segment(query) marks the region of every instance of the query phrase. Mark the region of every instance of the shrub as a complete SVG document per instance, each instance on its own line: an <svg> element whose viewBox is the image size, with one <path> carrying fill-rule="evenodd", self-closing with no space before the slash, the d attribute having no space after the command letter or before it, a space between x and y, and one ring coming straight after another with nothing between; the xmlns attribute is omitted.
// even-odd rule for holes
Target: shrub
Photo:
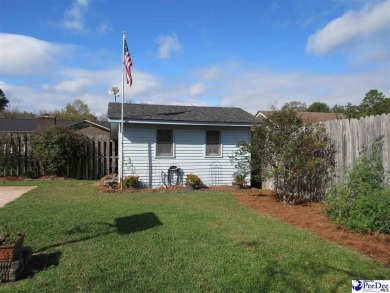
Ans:
<svg viewBox="0 0 390 293"><path fill-rule="evenodd" d="M303 120L298 116L296 111L287 107L285 107L278 111L275 111L265 119L264 119L260 125L254 127L252 134L251 145L242 142L241 145L245 150L251 153L251 168L254 174L254 178L260 181L272 180L274 189L277 195L277 200L293 204L302 200L319 201L323 199L326 191L333 177L333 173L335 162L335 150L334 145L326 133L325 129L321 125L311 124L305 124Z"/></svg>
<svg viewBox="0 0 390 293"><path fill-rule="evenodd" d="M34 133L31 140L32 153L32 157L37 160L43 172L43 175L55 175L62 176L66 174L66 170L72 161L76 161L83 156L85 152L84 145L84 136L81 135L68 128L62 127L53 127L48 129Z"/></svg>
<svg viewBox="0 0 390 293"><path fill-rule="evenodd" d="M134 188L138 188L140 183L139 181L139 177L137 176L129 176L125 178L123 182L123 185L127 188L133 187Z"/></svg>
<svg viewBox="0 0 390 293"><path fill-rule="evenodd" d="M26 177L30 179L35 179L39 176L37 176L37 172L36 172L32 170L27 170L22 174Z"/></svg>
<svg viewBox="0 0 390 293"><path fill-rule="evenodd" d="M186 185L190 185L195 187L198 188L200 187L202 183L201 179L197 175L190 173L191 174L187 174L186 177L185 183Z"/></svg>
<svg viewBox="0 0 390 293"><path fill-rule="evenodd" d="M250 173L250 154L243 144L245 144L245 142L241 142L237 147L238 147L237 151L230 158L231 163L233 164L236 169L236 170L233 174L233 179L232 183L243 185L247 183L246 178Z"/></svg>
<svg viewBox="0 0 390 293"><path fill-rule="evenodd" d="M370 149L365 147L361 156L357 161L355 165L348 173L347 182L343 185L333 186L329 191L326 196L325 202L327 206L327 211L328 215L332 220L348 229L363 233L371 233L376 232L390 234L390 187L387 182L381 159L381 148L382 144L381 140L376 140Z"/></svg>

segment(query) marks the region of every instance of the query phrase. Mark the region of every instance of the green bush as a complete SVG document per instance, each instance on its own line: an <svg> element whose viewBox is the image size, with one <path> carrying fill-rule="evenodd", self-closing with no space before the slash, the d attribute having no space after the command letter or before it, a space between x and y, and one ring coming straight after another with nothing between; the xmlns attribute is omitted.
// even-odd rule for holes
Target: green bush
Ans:
<svg viewBox="0 0 390 293"><path fill-rule="evenodd" d="M349 172L346 184L332 187L327 194L325 201L327 208L328 215L332 220L348 229L363 233L371 233L376 232L390 234L390 188L383 167L381 156L381 150L382 142L378 140L373 143L371 149L364 148L364 154L360 157L355 165Z"/></svg>
<svg viewBox="0 0 390 293"><path fill-rule="evenodd" d="M139 177L137 176L129 176L125 178L123 182L123 185L127 188L133 187L134 188L138 188L140 183L139 181Z"/></svg>
<svg viewBox="0 0 390 293"><path fill-rule="evenodd" d="M251 154L251 169L256 180L261 181L265 181L272 180L274 190L277 194L276 199L290 204L294 204L302 202L302 200L317 201L323 200L326 191L333 177L333 173L335 162L335 151L334 144L328 136L323 126L315 124L305 124L294 109L287 107L283 107L280 111L275 111L260 123L253 128L252 132L251 145L241 141L241 148Z"/></svg>
<svg viewBox="0 0 390 293"><path fill-rule="evenodd" d="M33 158L38 161L39 165L43 172L43 175L55 175L62 176L66 174L66 169L73 162L75 162L84 155L85 151L84 144L84 136L68 128L62 127L53 127L48 129L34 133L31 140L32 154Z"/></svg>
<svg viewBox="0 0 390 293"><path fill-rule="evenodd" d="M188 185L194 186L195 188L199 188L201 186L202 182L200 177L192 173L190 173L186 175L186 177L185 184Z"/></svg>
<svg viewBox="0 0 390 293"><path fill-rule="evenodd" d="M37 176L37 172L36 172L32 170L27 170L23 173L23 177L24 176L30 179L35 179L39 176Z"/></svg>

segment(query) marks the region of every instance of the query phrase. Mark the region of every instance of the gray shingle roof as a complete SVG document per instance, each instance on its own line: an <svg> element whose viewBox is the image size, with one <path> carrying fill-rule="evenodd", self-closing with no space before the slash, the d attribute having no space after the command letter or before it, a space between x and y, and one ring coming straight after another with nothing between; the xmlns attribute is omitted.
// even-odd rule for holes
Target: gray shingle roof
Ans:
<svg viewBox="0 0 390 293"><path fill-rule="evenodd" d="M4 118L0 118L0 132L32 132L36 130L37 126L37 119L22 119ZM56 120L56 125L59 126L68 126L79 122L75 121L65 120ZM106 128L109 128L109 123L104 121L93 121L92 123L98 124Z"/></svg>
<svg viewBox="0 0 390 293"><path fill-rule="evenodd" d="M206 122L229 123L252 123L256 117L240 108L228 107L211 107L189 106L165 105L137 104L124 103L124 118L134 120L146 120L188 122ZM109 119L121 119L121 103L109 103L108 108L108 115Z"/></svg>
<svg viewBox="0 0 390 293"><path fill-rule="evenodd" d="M333 113L313 112L297 112L297 115L301 118L302 118L304 122L308 123L312 123L321 122L339 119L345 119L344 114L340 113ZM265 111L258 111L256 114L260 119L264 117L258 114L262 113L265 116L267 117L271 115L272 115L273 111L267 111L269 110Z"/></svg>
<svg viewBox="0 0 390 293"><path fill-rule="evenodd" d="M17 119L1 118L0 121L0 131L3 132L33 132L36 128L36 119Z"/></svg>

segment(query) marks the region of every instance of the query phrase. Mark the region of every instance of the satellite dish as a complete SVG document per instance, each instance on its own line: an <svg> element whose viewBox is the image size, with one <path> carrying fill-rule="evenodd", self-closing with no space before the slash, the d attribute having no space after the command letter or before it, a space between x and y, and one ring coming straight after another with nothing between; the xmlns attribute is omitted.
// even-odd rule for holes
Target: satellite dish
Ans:
<svg viewBox="0 0 390 293"><path fill-rule="evenodd" d="M112 86L109 90L109 94L112 95L116 96L118 95L119 91L118 87L114 86Z"/></svg>
<svg viewBox="0 0 390 293"><path fill-rule="evenodd" d="M113 86L109 89L108 93L111 95L114 95L115 99L115 103L116 101L116 97L117 97L119 92L119 88L117 86Z"/></svg>

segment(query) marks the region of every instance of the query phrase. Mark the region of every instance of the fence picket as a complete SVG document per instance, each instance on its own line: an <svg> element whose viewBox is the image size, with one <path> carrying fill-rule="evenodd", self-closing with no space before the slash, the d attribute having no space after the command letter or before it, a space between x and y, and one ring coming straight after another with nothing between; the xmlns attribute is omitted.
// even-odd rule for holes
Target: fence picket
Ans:
<svg viewBox="0 0 390 293"><path fill-rule="evenodd" d="M327 133L335 143L336 151L336 166L335 171L336 175L335 182L340 183L345 183L347 170L353 166L360 155L364 145L365 146L371 145L378 137L383 136L383 147L382 152L383 164L385 171L390 172L390 114L384 114L379 116L371 116L358 119L351 119L335 120L324 122L324 125Z"/></svg>
<svg viewBox="0 0 390 293"><path fill-rule="evenodd" d="M84 158L70 162L67 169L67 175L72 178L84 179L88 180L97 179L115 170L116 166L116 143L107 136L103 135L95 135L93 136L87 136L84 147L86 152ZM1 140L0 145L5 154L4 162L0 162L0 176L23 176L28 171L32 170L36 171L38 175L42 175L37 164L31 157L31 135L24 133L8 133L3 136L7 143L5 146Z"/></svg>

